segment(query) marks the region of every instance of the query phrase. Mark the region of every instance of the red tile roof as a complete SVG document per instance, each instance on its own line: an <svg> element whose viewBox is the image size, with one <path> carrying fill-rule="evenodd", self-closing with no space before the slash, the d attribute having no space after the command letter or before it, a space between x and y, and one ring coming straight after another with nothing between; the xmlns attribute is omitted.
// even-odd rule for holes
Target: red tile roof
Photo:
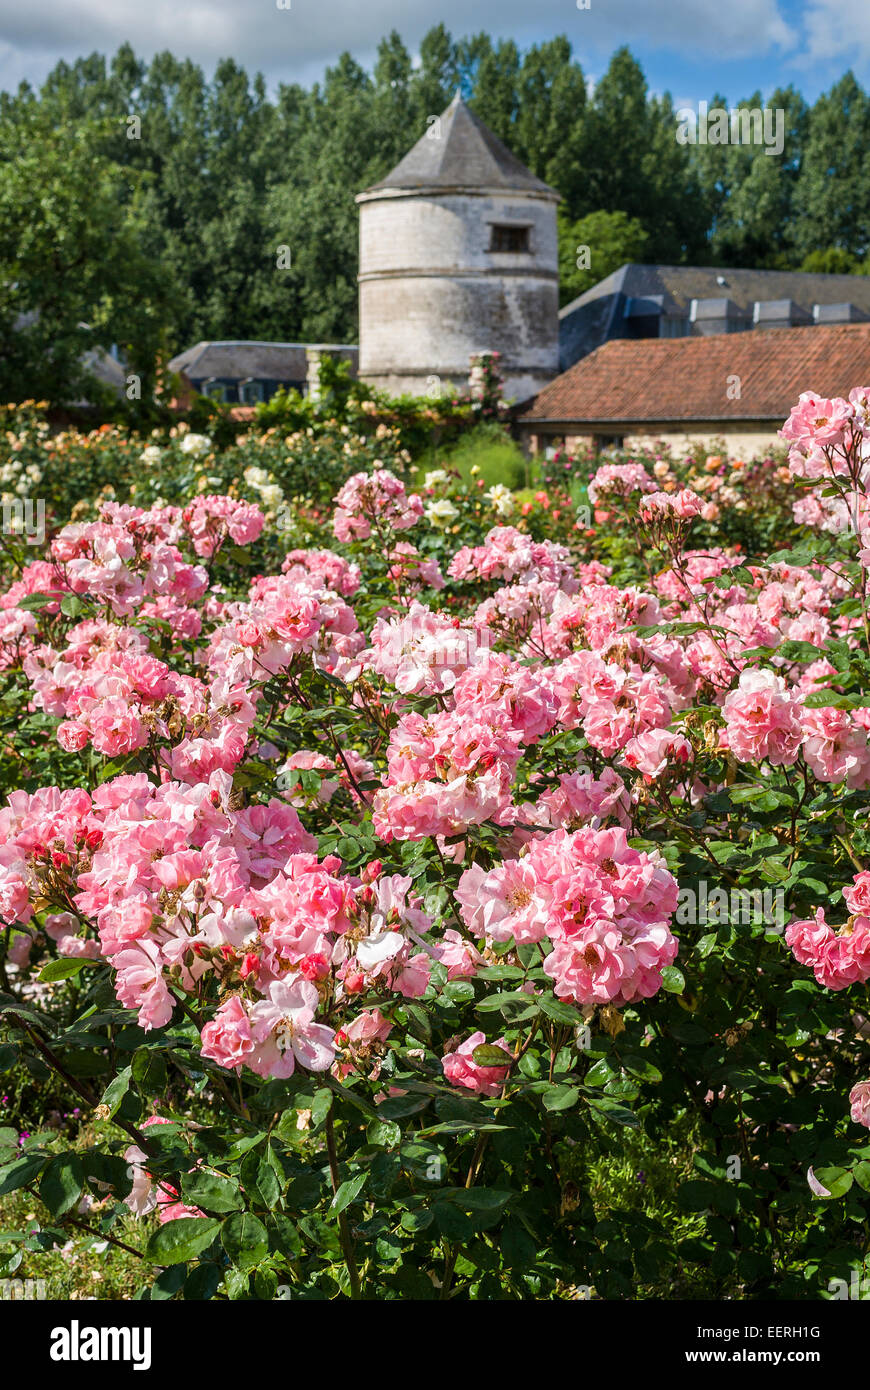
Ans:
<svg viewBox="0 0 870 1390"><path fill-rule="evenodd" d="M870 323L769 330L750 330L734 334L676 339L612 340L585 357L543 389L518 417L522 422L604 422L754 420L783 422L802 391L812 390L825 397L848 395L850 388L870 384ZM729 399L727 392L730 378L740 378L740 399Z"/></svg>

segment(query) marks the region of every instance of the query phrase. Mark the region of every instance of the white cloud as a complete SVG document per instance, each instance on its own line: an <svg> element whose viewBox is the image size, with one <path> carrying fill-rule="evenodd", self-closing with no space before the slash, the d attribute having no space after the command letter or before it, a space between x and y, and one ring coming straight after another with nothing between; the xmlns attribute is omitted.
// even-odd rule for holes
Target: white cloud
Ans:
<svg viewBox="0 0 870 1390"><path fill-rule="evenodd" d="M441 21L456 36L483 31L516 39L523 47L546 34L567 33L585 67L590 53L604 57L619 43L673 51L702 59L734 60L790 50L796 38L775 0L591 0L590 10L577 10L576 0L501 0L497 7L488 0L446 0L410 6L403 0L291 0L292 9L278 9L277 0L148 0L41 0L38 6L21 5L21 0L0 0L0 80L8 87L23 77L38 82L60 58L70 59L95 51L112 54L125 39L145 59L164 48L211 68L220 57L232 56L249 69L264 71L270 80L311 81L346 48L362 63L370 62L380 38L396 27L412 52L426 31ZM836 0L836 4L860 15L868 0ZM835 10L834 0L811 0L818 8Z"/></svg>
<svg viewBox="0 0 870 1390"><path fill-rule="evenodd" d="M834 63L857 68L870 64L870 0L810 0L803 20L807 42L798 60L803 66Z"/></svg>

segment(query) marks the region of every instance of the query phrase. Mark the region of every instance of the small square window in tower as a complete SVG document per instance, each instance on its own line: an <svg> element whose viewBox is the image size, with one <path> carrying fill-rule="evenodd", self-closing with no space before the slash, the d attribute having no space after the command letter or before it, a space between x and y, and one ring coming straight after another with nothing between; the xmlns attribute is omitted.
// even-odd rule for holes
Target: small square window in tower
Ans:
<svg viewBox="0 0 870 1390"><path fill-rule="evenodd" d="M492 224L489 252L508 253L528 253L530 249L529 240L530 228L526 226Z"/></svg>

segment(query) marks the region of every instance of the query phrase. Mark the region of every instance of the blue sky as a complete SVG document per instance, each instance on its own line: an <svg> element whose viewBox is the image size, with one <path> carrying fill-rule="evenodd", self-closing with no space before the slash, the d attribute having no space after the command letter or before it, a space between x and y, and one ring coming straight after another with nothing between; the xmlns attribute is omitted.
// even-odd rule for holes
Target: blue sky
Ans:
<svg viewBox="0 0 870 1390"><path fill-rule="evenodd" d="M345 47L366 65L372 58L379 38L395 26L412 52L427 29L442 20L456 37L483 30L495 36L512 37L523 47L566 32L589 78L599 77L615 47L626 42L642 63L653 91L670 90L678 105L693 104L719 90L731 102L756 90L794 83L811 99L828 88L850 65L865 85L870 86L870 0L589 0L589 9L578 9L577 0L357 0L289 0L290 8L278 8L279 0L63 0L41 0L31 7L18 0L0 0L0 86L13 89L23 78L38 85L59 58L70 60L93 51L112 52L127 39L144 58L165 47L199 62L210 72L218 58L231 55L251 70L263 71L272 85L283 79L312 83Z"/></svg>

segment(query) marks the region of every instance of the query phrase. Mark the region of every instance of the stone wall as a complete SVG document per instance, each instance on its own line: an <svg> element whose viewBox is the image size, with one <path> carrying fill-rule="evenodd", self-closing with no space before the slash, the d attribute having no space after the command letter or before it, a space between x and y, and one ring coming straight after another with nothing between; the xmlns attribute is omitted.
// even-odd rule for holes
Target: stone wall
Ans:
<svg viewBox="0 0 870 1390"><path fill-rule="evenodd" d="M683 422L631 423L623 427L623 433L611 422L579 426L566 421L563 428L552 424L542 427L519 423L518 428L519 441L526 451L533 454L544 451L550 445L557 444L571 451L599 439L603 444L608 437L620 437L626 450L652 446L659 441L665 443L677 457L699 445L713 453L723 448L729 457L747 460L784 445L778 434L781 421L717 422Z"/></svg>
<svg viewBox="0 0 870 1390"><path fill-rule="evenodd" d="M558 294L555 201L533 194L409 193L384 190L360 197L360 377L386 390L431 394L466 385L470 354L494 350L501 353L505 395L521 401L531 396L558 373ZM497 253L488 251L493 224L529 227L529 252Z"/></svg>

